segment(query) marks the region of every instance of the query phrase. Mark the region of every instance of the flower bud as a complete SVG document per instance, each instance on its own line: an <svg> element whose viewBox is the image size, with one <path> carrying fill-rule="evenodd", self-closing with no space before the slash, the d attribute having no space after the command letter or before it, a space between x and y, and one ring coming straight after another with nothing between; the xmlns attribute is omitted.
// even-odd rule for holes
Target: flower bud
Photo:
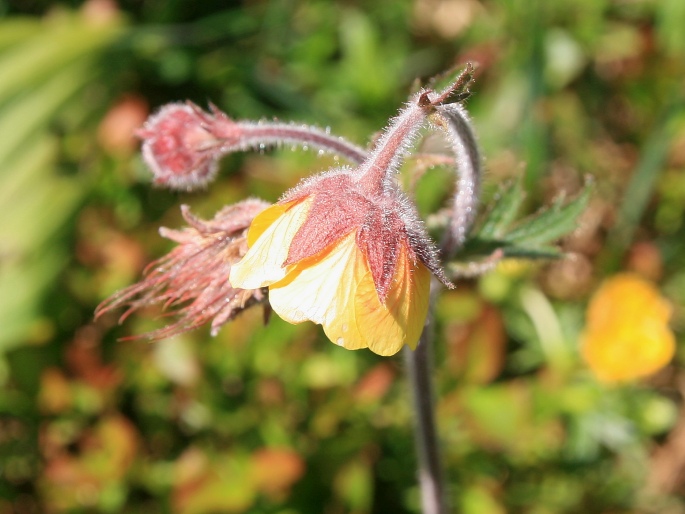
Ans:
<svg viewBox="0 0 685 514"><path fill-rule="evenodd" d="M174 189L191 190L204 186L213 179L218 169L218 160L223 155L222 146L233 137L237 137L237 131L231 129L236 126L230 119L217 110L213 114L208 114L192 103L176 103L164 106L143 125L145 126L136 133L143 141L142 152L144 160L154 174L154 183Z"/></svg>

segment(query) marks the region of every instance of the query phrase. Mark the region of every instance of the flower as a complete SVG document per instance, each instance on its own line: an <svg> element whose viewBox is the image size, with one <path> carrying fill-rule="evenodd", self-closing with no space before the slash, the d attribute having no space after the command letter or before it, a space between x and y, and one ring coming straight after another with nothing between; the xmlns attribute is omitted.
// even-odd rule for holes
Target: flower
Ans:
<svg viewBox="0 0 685 514"><path fill-rule="evenodd" d="M420 249L412 247L407 227L397 212L398 205L383 212L362 196L350 195L346 204L340 208L329 208L330 191L325 188L341 185L353 187L350 175L343 174L325 181L310 194L276 204L256 217L248 234L248 253L231 271L230 281L235 287L254 288L269 286L269 301L273 310L287 322L298 323L308 320L321 324L330 340L348 349L369 348L380 355L393 355L405 344L415 347L425 322L429 300L430 272L420 257Z"/></svg>
<svg viewBox="0 0 685 514"><path fill-rule="evenodd" d="M329 339L340 346L350 349L368 348L379 355L393 355L405 344L415 349L425 323L429 304L431 272L448 285L435 250L412 204L401 191L392 177L406 148L431 107L431 91L417 94L387 130L367 159L357 168L336 169L310 179L285 194L280 201L257 216L248 233L248 252L231 270L230 281L234 286L249 289L269 287L269 301L274 312L291 324L309 320L322 325Z"/></svg>
<svg viewBox="0 0 685 514"><path fill-rule="evenodd" d="M623 273L606 280L593 296L588 307L586 327L582 336L581 354L590 368L599 379L607 382L626 381L652 374L667 364L671 359L675 351L675 337L667 324L672 310L667 300L663 298L653 284L633 274Z"/></svg>
<svg viewBox="0 0 685 514"><path fill-rule="evenodd" d="M182 206L183 216L190 226L180 231L161 228L159 233L179 244L170 253L149 265L144 279L140 282L122 290L100 304L96 310L96 318L112 310L127 305L129 309L121 316L120 322L140 308L161 304L164 308L177 307L178 320L172 324L147 334L150 339L161 339L196 328L211 320L211 332L214 336L221 326L248 307L266 301L266 293L260 289L237 289L232 287L228 280L230 269L247 251L246 232L255 216L270 204L253 198L224 208L210 221L201 220L191 214L187 206Z"/></svg>

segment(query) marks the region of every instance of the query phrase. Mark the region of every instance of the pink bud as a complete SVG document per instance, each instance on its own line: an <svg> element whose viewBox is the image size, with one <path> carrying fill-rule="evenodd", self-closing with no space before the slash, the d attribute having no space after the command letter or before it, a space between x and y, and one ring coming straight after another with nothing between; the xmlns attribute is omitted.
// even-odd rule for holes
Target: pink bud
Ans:
<svg viewBox="0 0 685 514"><path fill-rule="evenodd" d="M192 103L181 104L177 103L164 106L155 115L151 116L137 135L143 139L143 158L154 174L154 183L175 189L191 190L205 185L213 179L218 169L217 161L222 155L222 146L231 140L237 131L232 129L236 126L229 118L215 110L214 115L206 113Z"/></svg>

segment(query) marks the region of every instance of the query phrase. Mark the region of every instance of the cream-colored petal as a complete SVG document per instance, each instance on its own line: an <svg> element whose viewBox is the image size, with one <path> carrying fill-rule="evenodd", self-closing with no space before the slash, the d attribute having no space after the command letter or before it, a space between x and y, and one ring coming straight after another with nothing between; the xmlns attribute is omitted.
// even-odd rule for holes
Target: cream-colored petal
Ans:
<svg viewBox="0 0 685 514"><path fill-rule="evenodd" d="M256 217L248 234L248 242L250 246L246 254L237 264L233 265L229 277L230 284L235 288L250 289L255 289L269 285L280 280L287 275L288 269L282 265L287 258L291 242L305 220L312 201L308 199L291 207L278 204L268 208ZM256 238L252 234L253 228L256 233Z"/></svg>
<svg viewBox="0 0 685 514"><path fill-rule="evenodd" d="M405 343L415 349L427 315L430 279L430 272L421 263L415 266L408 261L405 248L401 250L395 278L385 304L381 304L365 258L356 244L354 234L350 234L334 245L330 251L316 259L310 259L297 264L284 280L272 285L270 289L270 302L275 312L284 319L292 323L310 320L323 325L324 331L331 341L348 349L370 348L380 355L391 355L398 352Z"/></svg>
<svg viewBox="0 0 685 514"><path fill-rule="evenodd" d="M354 234L349 234L321 254L299 262L293 266L286 278L270 286L269 301L274 311L285 320L295 324L308 320L321 324L339 315L344 305L340 305L339 295L353 287L354 275L354 257L357 250Z"/></svg>

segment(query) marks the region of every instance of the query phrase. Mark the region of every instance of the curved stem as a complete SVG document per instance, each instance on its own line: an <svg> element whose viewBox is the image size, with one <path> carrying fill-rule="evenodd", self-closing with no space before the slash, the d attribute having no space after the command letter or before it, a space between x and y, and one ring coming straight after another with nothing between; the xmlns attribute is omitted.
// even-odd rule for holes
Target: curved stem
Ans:
<svg viewBox="0 0 685 514"><path fill-rule="evenodd" d="M435 300L442 285L434 277L431 282L429 312L416 351L405 348L405 360L416 413L416 422L415 438L419 464L419 480L421 492L423 514L447 514L449 510L440 455L438 434L434 414L434 396L432 384L433 369L434 313ZM459 173L450 222L447 228L442 245L443 258L446 262L461 248L474 221L478 203L481 174L480 154L470 120L465 109L459 103L436 106L436 113L443 123L456 158Z"/></svg>
<svg viewBox="0 0 685 514"><path fill-rule="evenodd" d="M332 135L326 130L313 126L267 121L258 122L238 121L234 125L241 135L237 145L227 145L222 148L227 154L236 150L261 149L268 147L294 144L305 149L309 147L340 156L356 164L361 164L368 156L367 151L343 138Z"/></svg>
<svg viewBox="0 0 685 514"><path fill-rule="evenodd" d="M416 93L384 131L383 135L379 138L368 158L359 167L357 173L357 179L362 187L371 193L382 190L384 184L394 176L408 149L414 140L416 135L425 122L429 111L428 107L422 104L422 93Z"/></svg>
<svg viewBox="0 0 685 514"><path fill-rule="evenodd" d="M479 198L481 174L481 162L480 153L470 119L465 109L459 103L437 106L436 113L445 126L449 141L456 158L459 176L453 203L452 213L449 226L442 244L443 256L444 261L448 261L464 244L467 235L475 219Z"/></svg>

